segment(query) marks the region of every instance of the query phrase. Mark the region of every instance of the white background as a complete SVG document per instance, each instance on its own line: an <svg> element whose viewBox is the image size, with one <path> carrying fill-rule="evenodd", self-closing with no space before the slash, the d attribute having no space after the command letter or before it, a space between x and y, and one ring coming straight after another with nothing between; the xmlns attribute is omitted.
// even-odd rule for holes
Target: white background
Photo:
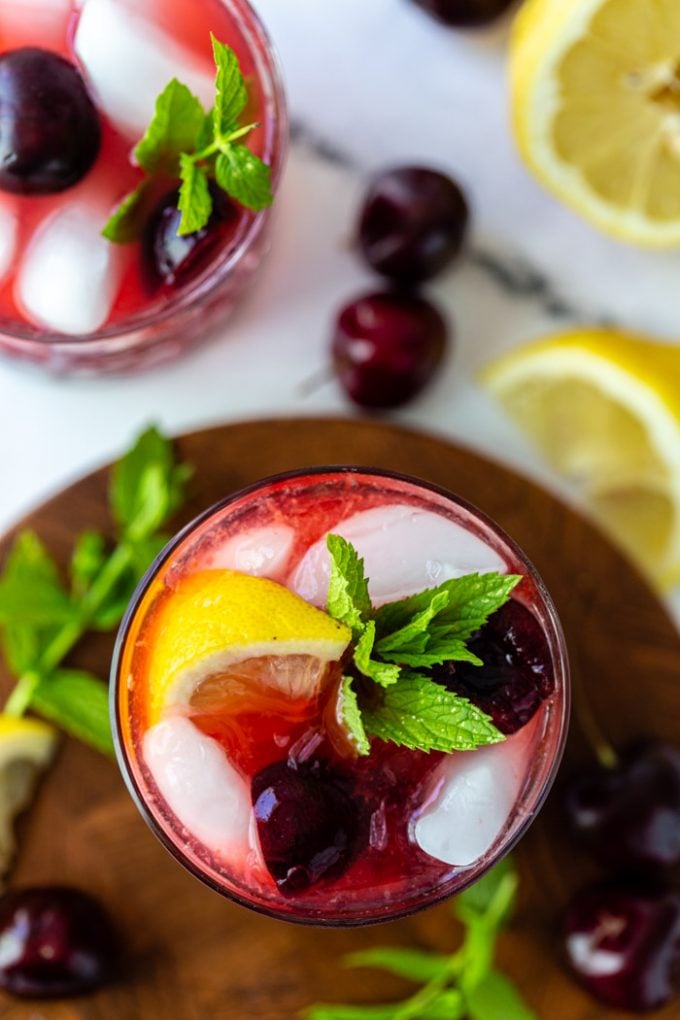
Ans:
<svg viewBox="0 0 680 1020"><path fill-rule="evenodd" d="M332 381L309 386L326 368L329 331L335 307L375 283L351 250L352 227L366 177L375 168L404 161L429 163L452 171L467 188L475 214L470 254L431 289L456 326L454 349L445 369L425 396L393 418L465 441L564 492L522 438L474 383L477 368L502 349L573 321L607 320L673 340L680 332L680 254L639 252L603 237L543 192L524 170L515 153L508 126L505 68L508 19L485 31L458 33L441 28L407 0L256 0L282 58L296 135L277 209L273 249L256 290L216 339L175 364L136 376L96 379L55 379L14 363L0 362L0 528L80 474L118 454L142 425L154 420L172 434L220 422L280 414L354 413ZM486 267L495 258L515 283L510 291ZM568 312L556 317L550 305L559 302Z"/></svg>

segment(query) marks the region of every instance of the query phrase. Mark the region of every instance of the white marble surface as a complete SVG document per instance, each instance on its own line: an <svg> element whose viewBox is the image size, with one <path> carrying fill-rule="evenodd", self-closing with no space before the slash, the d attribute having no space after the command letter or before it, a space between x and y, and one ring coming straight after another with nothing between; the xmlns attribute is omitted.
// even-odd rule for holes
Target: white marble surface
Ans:
<svg viewBox="0 0 680 1020"><path fill-rule="evenodd" d="M133 378L54 379L13 363L0 362L0 462L4 468L0 499L0 528L78 475L117 454L143 424L155 420L172 433L215 423L267 415L354 413L332 381L321 382L327 362L328 339L333 309L375 282L350 250L352 223L367 175L376 168L402 161L436 164L456 174L469 192L475 212L470 254L430 289L455 324L454 352L433 386L415 403L394 415L395 420L456 438L506 461L558 491L566 491L475 384L476 369L492 355L516 343L571 322L607 320L672 339L680 334L680 253L648 253L628 248L599 234L543 192L526 173L514 150L508 127L505 63L508 20L476 34L446 31L405 0L346 0L336 4L315 0L255 0L279 48L288 87L296 139L279 199L273 250L256 291L217 339L174 364Z"/></svg>

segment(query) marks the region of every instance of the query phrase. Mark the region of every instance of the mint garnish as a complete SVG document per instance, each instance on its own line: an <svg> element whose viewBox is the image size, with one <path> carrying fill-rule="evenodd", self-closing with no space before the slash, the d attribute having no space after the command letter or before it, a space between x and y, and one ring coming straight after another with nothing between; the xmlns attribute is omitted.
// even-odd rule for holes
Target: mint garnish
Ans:
<svg viewBox="0 0 680 1020"><path fill-rule="evenodd" d="M352 629L353 641L351 656L357 682L343 688L343 719L360 754L371 752L367 734L414 749L443 751L466 750L502 741L505 737L493 724L491 718L465 698L446 689L423 670L448 661L467 661L479 666L483 663L466 647L466 642L508 598L521 577L495 573L466 575L375 610L371 603L363 561L350 543L339 535L328 535L327 544L331 561L327 613Z"/></svg>
<svg viewBox="0 0 680 1020"><path fill-rule="evenodd" d="M477 883L457 896L453 904L453 911L464 928L462 946L452 954L402 947L376 947L346 956L343 962L346 967L361 967L381 969L419 987L416 992L404 1000L383 1005L359 1005L321 1004L311 1007L305 1014L306 1020L465 1020L536 1020L535 1014L525 1004L511 980L493 967L498 935L511 914L516 897L518 877L507 858L489 872Z"/></svg>
<svg viewBox="0 0 680 1020"><path fill-rule="evenodd" d="M66 584L51 556L35 534L26 530L17 537L0 576L0 635L7 664L18 679L3 711L18 716L31 709L100 751L113 754L108 707L108 685L85 671L61 668L63 660L88 630L112 631L119 624L138 581L168 539L161 528L184 501L184 491L189 472L186 466L177 464L171 443L154 428L147 429L111 472L110 502L117 533L115 545L94 529L82 533L74 544Z"/></svg>
<svg viewBox="0 0 680 1020"><path fill-rule="evenodd" d="M211 180L240 204L256 212L265 208L273 202L270 168L240 141L259 125L252 123L243 125L238 121L248 102L247 86L235 52L212 36L213 53L216 67L216 95L214 108L207 112L186 85L174 78L157 98L152 121L134 151L135 160L147 176L137 188L123 199L104 228L103 235L112 242L125 243L138 239L154 194L156 181L175 180L180 183L178 208L182 215L178 231L181 236L203 229L209 219L214 205L209 185Z"/></svg>

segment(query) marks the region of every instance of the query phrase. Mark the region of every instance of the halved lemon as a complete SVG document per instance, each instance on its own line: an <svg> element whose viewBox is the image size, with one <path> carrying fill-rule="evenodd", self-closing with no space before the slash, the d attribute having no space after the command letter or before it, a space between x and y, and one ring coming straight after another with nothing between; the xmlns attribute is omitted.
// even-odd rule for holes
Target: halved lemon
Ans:
<svg viewBox="0 0 680 1020"><path fill-rule="evenodd" d="M599 520L651 578L665 588L680 580L680 348L613 331L596 329L571 331L521 346L487 366L481 379L561 473L578 486Z"/></svg>
<svg viewBox="0 0 680 1020"><path fill-rule="evenodd" d="M39 776L51 763L57 744L57 733L51 726L34 719L20 718L0 713L0 877L9 870L15 851L14 821L16 817L30 805Z"/></svg>
<svg viewBox="0 0 680 1020"><path fill-rule="evenodd" d="M184 577L154 612L143 638L147 659L146 679L149 695L149 725L155 724L165 713L192 704L202 711L238 696L246 700L257 688L291 701L314 697L332 664L340 660L351 639L350 630L278 583L228 570L209 570Z"/></svg>
<svg viewBox="0 0 680 1020"><path fill-rule="evenodd" d="M680 245L680 4L675 0L526 0L514 24L511 45L511 86L514 127L519 148L528 165L549 189L602 229L630 242L653 246Z"/></svg>

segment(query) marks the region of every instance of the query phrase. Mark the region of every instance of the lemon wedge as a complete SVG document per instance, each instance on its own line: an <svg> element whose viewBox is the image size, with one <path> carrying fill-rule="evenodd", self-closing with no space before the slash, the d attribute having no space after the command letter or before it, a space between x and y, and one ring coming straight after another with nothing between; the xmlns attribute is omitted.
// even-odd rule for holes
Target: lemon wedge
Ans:
<svg viewBox="0 0 680 1020"><path fill-rule="evenodd" d="M276 582L228 570L208 570L187 576L165 596L153 614L143 640L146 647L150 726L177 707L187 707L200 684L211 681L213 700L219 700L219 691L215 692L213 678L218 678L218 686L255 683L277 690L289 699L312 697L323 679L329 663L339 661L352 635L349 629Z"/></svg>
<svg viewBox="0 0 680 1020"><path fill-rule="evenodd" d="M52 727L37 720L16 717L0 713L0 876L9 870L16 848L14 832L14 819L30 805L39 776L49 765L56 749L57 733Z"/></svg>
<svg viewBox="0 0 680 1020"><path fill-rule="evenodd" d="M514 129L522 157L545 186L602 229L632 243L660 247L680 244L680 4L675 0L526 0L515 21L511 42L511 89Z"/></svg>
<svg viewBox="0 0 680 1020"><path fill-rule="evenodd" d="M524 345L486 366L481 380L536 443L554 467L578 487L601 523L649 576L664 588L680 580L680 348L648 341L640 337L606 330L595 329L572 331Z"/></svg>

